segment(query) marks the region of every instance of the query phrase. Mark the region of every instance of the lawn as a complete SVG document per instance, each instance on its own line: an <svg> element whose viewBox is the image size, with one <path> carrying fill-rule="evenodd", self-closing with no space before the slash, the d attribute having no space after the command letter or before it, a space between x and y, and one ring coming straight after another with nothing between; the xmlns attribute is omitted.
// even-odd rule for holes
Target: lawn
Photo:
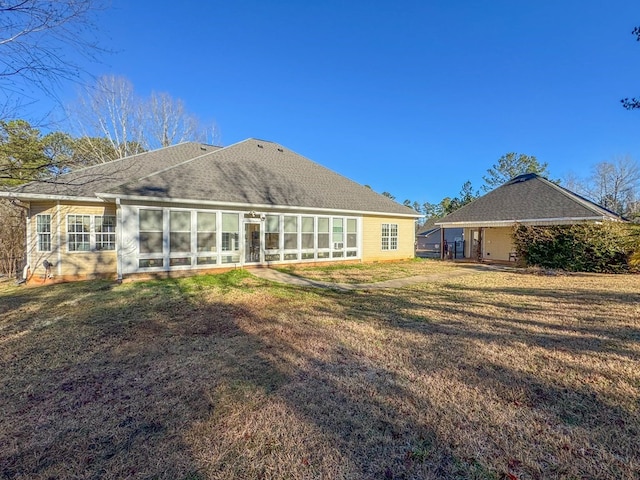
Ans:
<svg viewBox="0 0 640 480"><path fill-rule="evenodd" d="M272 284L239 270L222 275L116 285L108 282L87 282L31 288L0 284L0 478L46 479L51 478L286 479L637 479L640 475L640 276L570 275L553 276L501 271L479 271L401 289L337 291ZM388 268L406 268L419 275L447 265L435 262L405 262ZM372 265L370 277L359 268L358 283L386 276ZM308 273L326 281L332 273Z"/></svg>

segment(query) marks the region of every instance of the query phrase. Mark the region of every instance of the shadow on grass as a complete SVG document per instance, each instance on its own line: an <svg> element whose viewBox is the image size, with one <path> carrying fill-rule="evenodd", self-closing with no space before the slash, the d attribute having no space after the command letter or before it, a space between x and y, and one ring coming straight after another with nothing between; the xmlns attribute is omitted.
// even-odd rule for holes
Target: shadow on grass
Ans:
<svg viewBox="0 0 640 480"><path fill-rule="evenodd" d="M157 281L112 288L105 283L90 282L37 289L2 298L0 352L0 406L3 413L0 460L2 477L155 478L454 478L500 479L511 469L524 478L596 477L603 476L570 440L572 429L591 430L592 449L603 450L620 459L605 468L623 479L640 460L632 447L638 432L638 414L606 399L590 386L568 387L560 370L556 382L479 355L477 344L566 351L569 355L614 354L637 360L626 343L637 337L637 328L599 322L562 325L562 319L546 323L529 317L539 314L540 306L496 304L491 295L533 296L562 301L579 312L586 302L614 303L638 301L637 297L603 292L560 292L464 287L446 284L438 293L443 297L432 303L420 288L387 291L341 292L269 285L262 281L243 287L244 274L238 276ZM524 423L519 431L499 431L496 425L475 426L462 405L442 400L449 392L424 393L415 387L413 378L451 378L502 407L525 411L553 429L566 428L567 455L574 455L575 467L544 466L547 453L559 447ZM363 338L362 350L345 339L358 326L370 327L382 335L379 345ZM470 305L496 314L473 314L494 328L476 328L468 318ZM485 437L487 454L474 450L461 434L467 427L471 438ZM515 460L522 445L508 446L524 435L532 460ZM386 357L398 342L405 342L402 359ZM589 364L576 373L588 376Z"/></svg>

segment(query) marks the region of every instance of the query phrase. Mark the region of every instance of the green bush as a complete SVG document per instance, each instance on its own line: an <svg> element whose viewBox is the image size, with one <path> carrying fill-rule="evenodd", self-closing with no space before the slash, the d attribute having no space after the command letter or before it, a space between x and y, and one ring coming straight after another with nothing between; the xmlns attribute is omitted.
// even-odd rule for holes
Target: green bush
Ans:
<svg viewBox="0 0 640 480"><path fill-rule="evenodd" d="M612 222L604 223L581 224L561 226L537 226L515 225L513 232L514 243L518 256L529 266L585 272L619 273L640 271L640 225Z"/></svg>

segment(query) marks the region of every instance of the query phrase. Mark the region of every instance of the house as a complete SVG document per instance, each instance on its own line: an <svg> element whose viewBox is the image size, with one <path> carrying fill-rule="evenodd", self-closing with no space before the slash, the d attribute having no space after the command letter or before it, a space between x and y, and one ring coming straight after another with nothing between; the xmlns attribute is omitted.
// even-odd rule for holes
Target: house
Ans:
<svg viewBox="0 0 640 480"><path fill-rule="evenodd" d="M462 228L451 228L444 230L439 226L435 226L436 219L431 219L424 225L416 235L416 256L426 258L444 258L459 259L464 258L464 249L463 232Z"/></svg>
<svg viewBox="0 0 640 480"><path fill-rule="evenodd" d="M50 276L62 280L103 277L119 279L140 276L168 276L249 266L296 263L387 261L414 257L415 212L273 142L250 139L223 148L189 142L77 170L48 181L32 182L0 193L0 197L18 200L28 208L27 229L27 262L35 278Z"/></svg>
<svg viewBox="0 0 640 480"><path fill-rule="evenodd" d="M566 225L589 222L621 221L620 216L534 173L529 173L518 176L438 221L435 224L446 230L453 228L462 228L465 241L464 252L465 257L478 260L511 261L516 260L515 252L511 234L513 226L517 224L530 225Z"/></svg>

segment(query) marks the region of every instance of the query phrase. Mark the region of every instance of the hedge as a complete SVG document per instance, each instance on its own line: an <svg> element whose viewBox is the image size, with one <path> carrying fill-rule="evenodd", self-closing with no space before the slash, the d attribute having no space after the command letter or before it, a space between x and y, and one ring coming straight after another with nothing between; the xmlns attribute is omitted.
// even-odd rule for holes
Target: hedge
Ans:
<svg viewBox="0 0 640 480"><path fill-rule="evenodd" d="M537 266L546 268L580 272L621 273L640 271L640 225L614 222L559 226L536 226L516 225L513 230L515 248L519 258L528 266Z"/></svg>

